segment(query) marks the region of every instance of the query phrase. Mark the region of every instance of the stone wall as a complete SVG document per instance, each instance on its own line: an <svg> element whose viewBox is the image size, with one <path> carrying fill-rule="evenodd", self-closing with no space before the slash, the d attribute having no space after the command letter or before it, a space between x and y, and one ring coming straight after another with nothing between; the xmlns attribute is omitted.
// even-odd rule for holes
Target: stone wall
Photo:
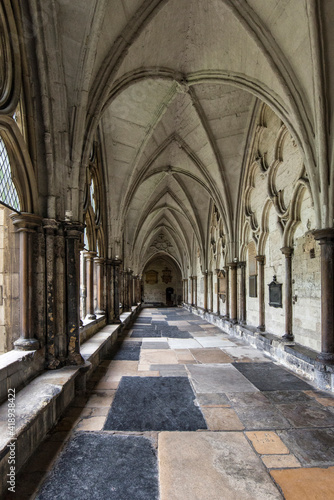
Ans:
<svg viewBox="0 0 334 500"><path fill-rule="evenodd" d="M168 306L166 299L166 292L167 288L172 288L174 297L172 297L173 304L168 305L175 305L182 302L182 279L180 270L177 267L170 259L158 258L148 265L143 272L143 289L144 303L161 303ZM154 274L150 275L147 274L154 270L157 273L156 282L154 282Z"/></svg>

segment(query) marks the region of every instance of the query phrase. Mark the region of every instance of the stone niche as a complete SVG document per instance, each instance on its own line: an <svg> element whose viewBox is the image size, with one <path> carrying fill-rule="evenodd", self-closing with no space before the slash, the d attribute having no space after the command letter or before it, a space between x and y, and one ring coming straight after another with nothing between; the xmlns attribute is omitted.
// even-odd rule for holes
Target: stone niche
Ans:
<svg viewBox="0 0 334 500"><path fill-rule="evenodd" d="M154 260L145 268L144 273L143 293L144 303L157 305L161 304L170 306L180 304L182 301L182 294L183 292L181 272L176 265L171 259L161 257Z"/></svg>

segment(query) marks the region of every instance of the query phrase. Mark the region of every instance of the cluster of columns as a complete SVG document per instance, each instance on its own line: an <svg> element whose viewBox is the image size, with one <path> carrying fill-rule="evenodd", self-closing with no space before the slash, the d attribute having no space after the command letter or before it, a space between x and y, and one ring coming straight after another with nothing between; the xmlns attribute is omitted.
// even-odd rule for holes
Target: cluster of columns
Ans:
<svg viewBox="0 0 334 500"><path fill-rule="evenodd" d="M120 269L122 262L118 257L109 260L98 257L95 252L84 252L83 268L80 269L80 254L82 250L82 236L85 225L74 222L61 222L51 219L46 219L27 213L11 215L14 226L19 234L19 248L20 334L14 345L15 350L45 350L46 367L51 369L66 365L79 365L85 363L80 353L80 274L85 276L84 284L86 299L86 318L95 319L97 314L106 314L108 323L116 323L120 321L120 298L123 291L121 286ZM141 280L138 275L134 276L132 271L128 270L126 287L129 307L141 301ZM97 297L96 308L94 308L94 272L96 272L96 293Z"/></svg>

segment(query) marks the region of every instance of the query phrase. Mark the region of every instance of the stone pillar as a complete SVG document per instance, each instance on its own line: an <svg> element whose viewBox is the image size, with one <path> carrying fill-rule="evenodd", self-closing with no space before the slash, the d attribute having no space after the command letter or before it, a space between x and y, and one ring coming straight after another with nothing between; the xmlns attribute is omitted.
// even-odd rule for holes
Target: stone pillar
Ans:
<svg viewBox="0 0 334 500"><path fill-rule="evenodd" d="M204 311L207 312L208 310L208 275L207 270L204 274Z"/></svg>
<svg viewBox="0 0 334 500"><path fill-rule="evenodd" d="M130 311L133 304L133 271L129 269L128 272L128 301L129 309Z"/></svg>
<svg viewBox="0 0 334 500"><path fill-rule="evenodd" d="M67 355L66 364L75 365L85 364L80 354L80 316L79 312L80 298L80 243L82 234L84 227L82 223L65 223L65 227L66 279L66 290L67 312Z"/></svg>
<svg viewBox="0 0 334 500"><path fill-rule="evenodd" d="M234 262L229 264L230 274L230 285L231 289L230 290L231 294L230 307L230 319L232 323L237 323L237 264L238 263Z"/></svg>
<svg viewBox="0 0 334 500"><path fill-rule="evenodd" d="M193 276L193 281L194 297L194 305L197 309L197 276Z"/></svg>
<svg viewBox="0 0 334 500"><path fill-rule="evenodd" d="M224 266L223 270L225 271L226 275L226 312L225 317L228 319L230 316L229 310L230 308L230 277L229 266Z"/></svg>
<svg viewBox="0 0 334 500"><path fill-rule="evenodd" d="M191 306L194 306L194 285L193 276L190 276L189 279L190 279L191 287Z"/></svg>
<svg viewBox="0 0 334 500"><path fill-rule="evenodd" d="M120 323L119 309L120 295L120 266L122 262L118 257L117 255L112 261L113 271L113 315L112 322L115 323Z"/></svg>
<svg viewBox="0 0 334 500"><path fill-rule="evenodd" d="M209 310L211 312L213 312L213 271L209 272L209 285L210 295Z"/></svg>
<svg viewBox="0 0 334 500"><path fill-rule="evenodd" d="M94 262L96 270L97 286L97 307L95 311L95 314L101 315L105 315L104 296L104 282L105 278L104 274L105 258L95 257Z"/></svg>
<svg viewBox="0 0 334 500"><path fill-rule="evenodd" d="M259 306L259 324L258 329L261 331L265 331L265 292L264 275L265 255L259 255L255 257L258 264L258 284Z"/></svg>
<svg viewBox="0 0 334 500"><path fill-rule="evenodd" d="M34 303L33 296L34 298L33 281L32 276L34 271L32 267L33 247L33 237L37 227L41 225L42 219L38 216L27 213L15 214L10 215L16 229L19 234L20 258L19 280L20 284L20 338L14 342L14 350L34 350L39 349L40 345L38 340L34 338L33 325Z"/></svg>
<svg viewBox="0 0 334 500"><path fill-rule="evenodd" d="M217 311L217 315L220 316L220 305L219 288L219 279L220 269L216 269L215 272L216 272L217 280L217 294L216 298L217 302L216 301Z"/></svg>
<svg viewBox="0 0 334 500"><path fill-rule="evenodd" d="M321 362L334 363L334 228L328 228L326 229L318 230L314 232L315 239L319 241L321 248L321 353L318 358Z"/></svg>
<svg viewBox="0 0 334 500"><path fill-rule="evenodd" d="M80 293L81 315L81 319L85 319L87 312L87 286L86 265L87 267L86 260L84 251L84 247L81 243L80 248Z"/></svg>
<svg viewBox="0 0 334 500"><path fill-rule="evenodd" d="M246 324L246 262L240 262L238 263L238 267L240 270L240 279L239 300L239 323L243 325Z"/></svg>
<svg viewBox="0 0 334 500"><path fill-rule="evenodd" d="M46 293L46 350L45 354L46 360L46 368L51 369L57 369L61 363L58 358L57 329L57 322L58 318L57 309L57 304L60 299L56 280L57 273L56 266L56 238L60 224L56 220L50 219L43 219L43 225L45 236L45 241Z"/></svg>
<svg viewBox="0 0 334 500"><path fill-rule="evenodd" d="M96 315L94 311L94 259L96 256L96 252L92 251L86 251L84 254L86 261L86 269L87 291L86 309L87 308L86 320L92 320L96 319Z"/></svg>
<svg viewBox="0 0 334 500"><path fill-rule="evenodd" d="M108 325L113 323L114 313L113 287L113 271L112 262L109 258L106 261L106 312Z"/></svg>
<svg viewBox="0 0 334 500"><path fill-rule="evenodd" d="M285 334L283 335L283 339L291 341L294 339L292 328L292 318L293 314L292 305L292 257L293 249L289 247L284 247L280 249L285 257L285 295L284 299L285 313Z"/></svg>

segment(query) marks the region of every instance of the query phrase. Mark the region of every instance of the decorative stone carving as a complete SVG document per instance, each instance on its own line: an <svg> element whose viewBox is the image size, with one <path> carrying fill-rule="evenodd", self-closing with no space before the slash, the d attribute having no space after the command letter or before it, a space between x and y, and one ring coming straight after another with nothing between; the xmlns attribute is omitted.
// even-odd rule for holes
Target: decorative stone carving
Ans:
<svg viewBox="0 0 334 500"><path fill-rule="evenodd" d="M173 246L167 238L164 233L160 233L156 239L152 242L151 248L153 248L159 251L164 251L168 253L172 250Z"/></svg>

